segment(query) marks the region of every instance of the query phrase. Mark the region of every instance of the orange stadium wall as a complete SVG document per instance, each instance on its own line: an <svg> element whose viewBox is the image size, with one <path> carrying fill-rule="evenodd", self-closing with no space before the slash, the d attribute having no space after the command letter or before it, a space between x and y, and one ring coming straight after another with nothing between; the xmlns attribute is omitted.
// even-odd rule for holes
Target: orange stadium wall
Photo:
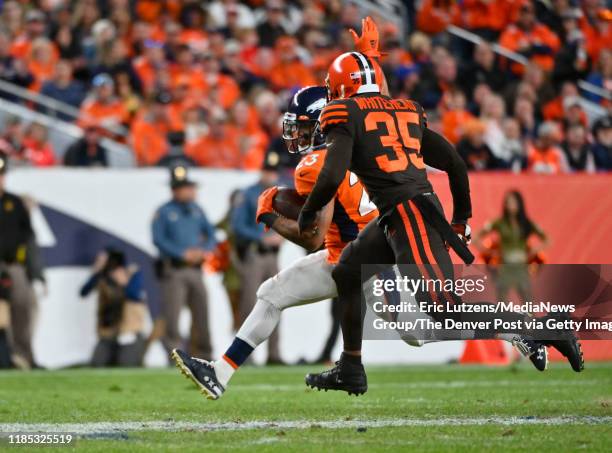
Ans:
<svg viewBox="0 0 612 453"><path fill-rule="evenodd" d="M527 212L531 219L541 227L549 237L550 246L545 252L549 263L562 264L608 264L612 262L612 174L533 175L527 174L487 173L471 173L470 181L473 209L473 217L470 222L474 233L479 231L486 222L500 215L504 194L509 190L518 189L523 195ZM612 360L612 341L582 341L586 360ZM442 174L431 175L431 179L446 211L447 216L451 215L452 200L446 176ZM560 355L551 349L550 359L561 360Z"/></svg>
<svg viewBox="0 0 612 453"><path fill-rule="evenodd" d="M471 173L470 178L471 193L473 206L473 217L470 222L473 232L479 231L486 222L501 215L502 201L505 193L509 190L518 189L524 197L527 212L531 219L543 229L550 239L550 246L545 252L548 262L558 264L612 264L612 242L609 237L612 232L612 174L542 175L495 173ZM452 201L446 175L442 174L431 175L431 179L446 211L447 217L451 215Z"/></svg>

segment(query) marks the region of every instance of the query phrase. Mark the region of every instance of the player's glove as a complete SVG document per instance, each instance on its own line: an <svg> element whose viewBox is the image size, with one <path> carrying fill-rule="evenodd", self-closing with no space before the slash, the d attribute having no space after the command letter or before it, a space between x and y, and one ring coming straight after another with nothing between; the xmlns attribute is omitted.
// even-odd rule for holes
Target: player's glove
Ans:
<svg viewBox="0 0 612 453"><path fill-rule="evenodd" d="M469 245L471 242L472 237L471 236L471 230L470 226L466 223L451 223L451 227L453 230L460 238L464 243L464 244Z"/></svg>
<svg viewBox="0 0 612 453"><path fill-rule="evenodd" d="M311 230L315 227L315 223L317 218L317 211L309 211L302 209L299 215L298 220L298 226L300 233L302 233Z"/></svg>
<svg viewBox="0 0 612 453"><path fill-rule="evenodd" d="M265 230L268 231L268 230L276 220L280 216L274 212L273 205L273 201L278 191L278 187L274 186L265 190L258 198L258 203L256 215L256 223L265 223Z"/></svg>
<svg viewBox="0 0 612 453"><path fill-rule="evenodd" d="M362 33L360 37L353 29L349 29L354 41L356 50L361 53L369 57L376 58L383 56L379 51L379 33L375 22L368 16L364 19L362 19Z"/></svg>

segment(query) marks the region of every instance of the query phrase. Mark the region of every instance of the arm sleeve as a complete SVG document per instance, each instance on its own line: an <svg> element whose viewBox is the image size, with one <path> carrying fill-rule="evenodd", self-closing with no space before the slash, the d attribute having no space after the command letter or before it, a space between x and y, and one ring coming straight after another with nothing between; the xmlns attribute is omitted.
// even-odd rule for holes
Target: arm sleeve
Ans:
<svg viewBox="0 0 612 453"><path fill-rule="evenodd" d="M95 273L93 274L92 274L81 288L80 291L80 296L84 298L88 296L95 288L98 282L100 277L100 273Z"/></svg>
<svg viewBox="0 0 612 453"><path fill-rule="evenodd" d="M465 163L452 145L440 135L427 128L423 130L422 146L421 150L425 163L434 168L445 171L448 175L450 187L453 199L453 222L461 223L467 221L472 215L469 181Z"/></svg>
<svg viewBox="0 0 612 453"><path fill-rule="evenodd" d="M352 156L353 141L352 137L344 133L338 128L334 128L327 134L327 155L323 167L320 172L316 182L302 210L305 211L315 212L320 210L325 206L334 198L339 186L342 182L350 165Z"/></svg>
<svg viewBox="0 0 612 453"><path fill-rule="evenodd" d="M178 246L168 239L166 234L165 221L166 223L164 216L159 212L157 212L152 226L153 238L154 243L163 254L177 259L181 259L185 250Z"/></svg>
<svg viewBox="0 0 612 453"><path fill-rule="evenodd" d="M202 210L201 225L201 229L205 236L205 240L203 242L203 248L206 250L212 250L216 246L215 229L211 224L207 218L204 212Z"/></svg>

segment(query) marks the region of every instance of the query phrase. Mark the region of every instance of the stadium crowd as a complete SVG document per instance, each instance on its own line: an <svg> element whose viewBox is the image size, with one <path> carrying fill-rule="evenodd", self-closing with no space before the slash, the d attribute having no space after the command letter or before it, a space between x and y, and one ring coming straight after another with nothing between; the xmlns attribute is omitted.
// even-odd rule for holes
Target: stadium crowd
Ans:
<svg viewBox="0 0 612 453"><path fill-rule="evenodd" d="M44 125L11 119L0 136L0 149L17 161L33 165L108 165L104 150L97 143L104 134L129 144L140 166L157 165L178 148L193 165L217 168L260 169L267 150L283 150L280 134L281 113L291 93L303 86L323 83L327 67L337 54L354 49L349 27L358 30L362 12L351 1L247 0L185 1L176 0L13 0L3 1L0 19L0 78L78 108L77 122L87 133L67 150L54 150ZM430 126L440 131L455 144L471 170L507 169L547 173L612 170L612 103L608 98L580 90L576 82L583 79L609 93L612 88L612 14L604 0L422 0L403 0L411 14L406 35L395 25L374 16L381 27L382 64L393 95L417 99L428 111ZM445 33L448 24L467 29L487 40L475 46ZM529 60L527 66L496 56L491 44L496 42ZM598 117L586 117L584 99L599 105L606 113ZM1 95L14 101L9 92ZM296 163L287 159L287 168Z"/></svg>

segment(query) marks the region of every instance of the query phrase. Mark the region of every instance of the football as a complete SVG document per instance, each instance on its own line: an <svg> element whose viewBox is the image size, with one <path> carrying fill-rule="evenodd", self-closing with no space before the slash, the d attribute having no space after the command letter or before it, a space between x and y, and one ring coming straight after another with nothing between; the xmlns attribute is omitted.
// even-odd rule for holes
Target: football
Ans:
<svg viewBox="0 0 612 453"><path fill-rule="evenodd" d="M273 201L273 210L280 215L289 219L297 220L302 207L306 200L306 199L295 190L287 187L280 187Z"/></svg>

